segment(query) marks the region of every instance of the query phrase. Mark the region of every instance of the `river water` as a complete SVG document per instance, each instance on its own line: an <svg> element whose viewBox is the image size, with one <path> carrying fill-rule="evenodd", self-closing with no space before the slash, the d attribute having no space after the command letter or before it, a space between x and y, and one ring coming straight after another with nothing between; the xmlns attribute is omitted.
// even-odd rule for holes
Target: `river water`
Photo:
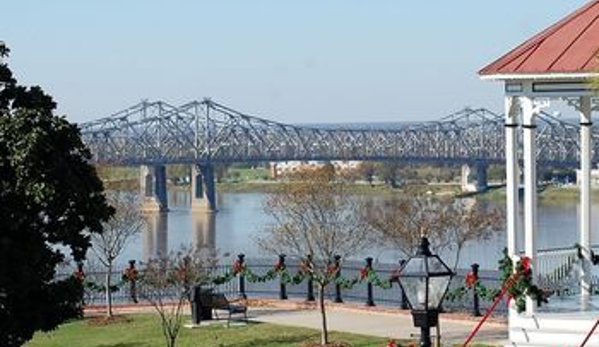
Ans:
<svg viewBox="0 0 599 347"><path fill-rule="evenodd" d="M205 247L214 251L223 262L228 262L239 253L244 253L250 258L261 258L268 257L274 259L274 255L264 253L257 245L256 238L264 227L269 224L269 217L263 212L263 204L267 196L266 193L220 193L218 197L219 212L215 214L192 214L189 209L190 195L187 191L174 190L169 193L170 212L148 216L150 229L132 239L118 262L122 264L131 259L144 260L167 250L176 250L183 246ZM538 209L539 224L538 249L571 246L577 242L578 220L577 222L578 206L573 202L565 202L561 204L540 204ZM499 233L490 241L468 244L462 254L459 268L465 268L475 262L480 264L483 269L496 269L505 244L505 233ZM378 247L354 256L356 261L370 255L378 262L395 263L402 257L400 253L390 248ZM592 206L593 226L599 226L599 203ZM501 202L489 203L503 209ZM453 256L448 256L449 260L453 261Z"/></svg>

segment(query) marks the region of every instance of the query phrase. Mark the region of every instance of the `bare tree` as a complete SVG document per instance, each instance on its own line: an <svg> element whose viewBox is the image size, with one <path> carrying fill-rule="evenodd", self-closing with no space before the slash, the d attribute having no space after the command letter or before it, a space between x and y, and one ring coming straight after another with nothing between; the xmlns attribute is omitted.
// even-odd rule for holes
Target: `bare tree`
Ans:
<svg viewBox="0 0 599 347"><path fill-rule="evenodd" d="M454 269L458 267L462 251L465 245L470 242L481 241L486 241L505 229L505 215L501 210L487 206L481 202L471 199L463 199L452 203L453 217L448 221L446 231L449 242L449 248L453 251L455 256L454 263Z"/></svg>
<svg viewBox="0 0 599 347"><path fill-rule="evenodd" d="M431 248L437 252L441 252L449 246L448 235L442 231L444 227L452 217L445 203L427 196L420 196L415 195L404 198L397 198L371 202L363 211L363 217L372 230L380 234L385 244L391 244L407 256L414 254L418 247L422 236L427 236L431 242Z"/></svg>
<svg viewBox="0 0 599 347"><path fill-rule="evenodd" d="M206 253L203 253L192 248L183 248L179 251L173 252L148 261L139 279L139 286L141 297L149 302L154 308L160 317L163 334L165 338L167 347L175 347L178 336L183 323L183 308L189 302L191 291L194 285L205 283L209 280L210 271L215 264L215 259Z"/></svg>
<svg viewBox="0 0 599 347"><path fill-rule="evenodd" d="M358 198L351 193L349 183L341 177L335 177L334 170L327 167L321 169L307 170L298 173L279 186L274 194L270 195L265 204L265 210L275 221L273 225L265 230L258 241L263 249L277 254L284 253L304 261L304 270L314 281L318 288L318 300L322 321L321 344L328 344L328 333L325 302L325 291L336 275L330 268L336 254L343 259L364 249L367 243L367 234L365 225L359 214L361 203Z"/></svg>
<svg viewBox="0 0 599 347"><path fill-rule="evenodd" d="M130 239L135 235L139 233L145 225L144 220L140 214L137 198L132 194L123 192L111 192L107 197L108 203L115 209L115 213L108 221L103 224L104 232L100 234L92 234L92 249L98 260L102 264L105 269L104 287L105 293L106 314L109 318L113 315L112 308L112 278L115 262L119 255L121 255Z"/></svg>
<svg viewBox="0 0 599 347"><path fill-rule="evenodd" d="M414 254L422 236L427 236L431 243L431 247L436 253L451 252L455 255L454 268L457 268L463 248L469 242L487 240L504 228L504 216L499 210L486 207L480 203L472 201L449 199L450 198L440 199L429 196L419 196L415 195L406 198L386 200L369 205L365 210L364 217L370 228L382 236L382 240L386 243L390 243L407 256Z"/></svg>

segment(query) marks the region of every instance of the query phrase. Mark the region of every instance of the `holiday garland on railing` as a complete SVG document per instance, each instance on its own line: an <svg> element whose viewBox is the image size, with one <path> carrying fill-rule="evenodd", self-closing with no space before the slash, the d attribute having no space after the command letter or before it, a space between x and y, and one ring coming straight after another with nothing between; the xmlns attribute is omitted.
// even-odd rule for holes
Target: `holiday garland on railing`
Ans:
<svg viewBox="0 0 599 347"><path fill-rule="evenodd" d="M451 301L455 301L463 299L467 294L471 293L476 294L482 299L488 301L492 301L499 294L500 290L499 288L490 288L486 287L478 277L471 271L466 274L464 281L464 285L454 289L448 292L446 296L446 300Z"/></svg>
<svg viewBox="0 0 599 347"><path fill-rule="evenodd" d="M288 271L286 265L277 263L263 275L259 275L252 271L246 264L236 260L230 268L224 274L213 277L211 281L213 284L220 285L228 282L240 275L244 275L247 281L255 283L261 283L274 280L278 277L282 284L301 284L306 278L310 278L317 282L329 282L340 286L345 289L352 289L355 285L365 281L371 283L375 286L384 289L390 289L399 276L399 271L395 270L390 278L386 279L381 279L376 271L371 268L365 267L361 269L359 274L351 278L345 278L338 275L340 270L338 266L333 263L328 266L326 275L315 273L312 263L304 260L300 263L300 268L297 273L293 274Z"/></svg>
<svg viewBox="0 0 599 347"><path fill-rule="evenodd" d="M500 278L502 282L502 288L509 280L513 281L507 292L510 300L512 300L518 313L524 312L526 308L526 297L532 298L538 305L548 302L548 294L540 288L533 284L533 277L530 258L521 256L514 271L514 264L504 248L504 256L499 262ZM489 301L494 300L500 292L500 288L488 288L484 286L478 277L471 271L466 275L463 286L457 288L449 292L446 297L450 301L462 299L467 293L475 292L482 299ZM515 272L518 276L512 276Z"/></svg>
<svg viewBox="0 0 599 347"><path fill-rule="evenodd" d="M520 274L515 279L514 283L509 287L508 292L510 300L513 300L515 308L519 314L526 310L526 297L529 297L535 301L538 305L549 302L547 293L537 286L533 284L533 276L531 266L531 259L527 257L520 257L520 260L516 264L515 271L513 262L507 252L507 249L504 249L504 258L499 263L499 268L501 272L501 278L503 283L509 280L513 273Z"/></svg>
<svg viewBox="0 0 599 347"><path fill-rule="evenodd" d="M274 280L279 278L280 283L298 285L308 278L320 283L327 282L337 285L345 289L351 289L356 285L364 282L371 283L375 286L384 289L391 289L393 282L397 282L399 276L399 269L394 270L389 279L381 279L378 273L374 269L364 266L356 276L350 278L346 278L339 275L340 269L339 265L332 263L328 266L326 275L315 273L312 263L305 260L301 261L299 270L295 273L289 272L286 265L278 262L274 264L273 268L260 275L256 273L252 270L243 262L236 260L231 267L226 270L223 274L212 276L208 282L217 285L221 285L230 282L242 274L248 282L257 283L262 283ZM138 276L137 269L133 275L128 268L123 275L121 281L110 286L111 292L116 292L126 283L132 280L136 280ZM86 279L83 281L85 288L94 292L105 292L105 286Z"/></svg>

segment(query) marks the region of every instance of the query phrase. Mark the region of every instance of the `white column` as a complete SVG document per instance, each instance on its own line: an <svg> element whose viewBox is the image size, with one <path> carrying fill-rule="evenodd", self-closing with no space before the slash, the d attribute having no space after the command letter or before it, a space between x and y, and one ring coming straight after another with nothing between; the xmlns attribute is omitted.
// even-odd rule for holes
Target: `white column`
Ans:
<svg viewBox="0 0 599 347"><path fill-rule="evenodd" d="M537 231L537 191L536 168L536 112L533 99L528 97L522 97L521 101L523 121L523 130L524 134L523 138L524 146L524 187L525 191L524 204L525 255L531 259L531 266L533 274L536 274L536 242L535 238ZM527 298L526 309L526 313L530 315L534 314L535 304L531 298Z"/></svg>
<svg viewBox="0 0 599 347"><path fill-rule="evenodd" d="M517 107L517 99L509 96L505 98L505 138L506 144L505 148L506 166L506 218L507 246L508 256L513 259L517 254L518 209L519 201L518 202L519 175L517 145L517 132L518 128Z"/></svg>
<svg viewBox="0 0 599 347"><path fill-rule="evenodd" d="M580 238L579 242L582 249L583 258L580 275L581 297L581 303L583 307L587 306L590 298L591 290L591 186L591 114L591 100L590 96L580 97L580 120L581 130L580 171L580 200Z"/></svg>

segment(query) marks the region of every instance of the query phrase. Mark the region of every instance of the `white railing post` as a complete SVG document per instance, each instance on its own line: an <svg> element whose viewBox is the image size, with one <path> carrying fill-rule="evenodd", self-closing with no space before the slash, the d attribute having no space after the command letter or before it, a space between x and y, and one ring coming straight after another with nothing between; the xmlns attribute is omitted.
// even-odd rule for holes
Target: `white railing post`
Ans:
<svg viewBox="0 0 599 347"><path fill-rule="evenodd" d="M513 260L518 253L517 244L518 214L518 206L519 172L517 144L518 117L517 98L506 96L505 101L505 139L506 175L506 220L507 246L508 256Z"/></svg>
<svg viewBox="0 0 599 347"><path fill-rule="evenodd" d="M537 217L537 189L536 166L536 111L533 98L529 97L521 97L521 102L523 118L523 130L524 134L523 138L524 146L524 183L525 187L524 212L525 254L530 260L532 272L536 275L536 251ZM526 313L533 316L535 309L535 304L529 296L526 302Z"/></svg>
<svg viewBox="0 0 599 347"><path fill-rule="evenodd" d="M583 257L580 276L581 298L581 304L584 309L587 306L590 299L591 291L591 252L590 248L591 238L591 161L591 128L592 124L591 117L591 100L590 96L585 96L580 98L580 142L580 170L579 185L580 193L580 240L580 244Z"/></svg>

